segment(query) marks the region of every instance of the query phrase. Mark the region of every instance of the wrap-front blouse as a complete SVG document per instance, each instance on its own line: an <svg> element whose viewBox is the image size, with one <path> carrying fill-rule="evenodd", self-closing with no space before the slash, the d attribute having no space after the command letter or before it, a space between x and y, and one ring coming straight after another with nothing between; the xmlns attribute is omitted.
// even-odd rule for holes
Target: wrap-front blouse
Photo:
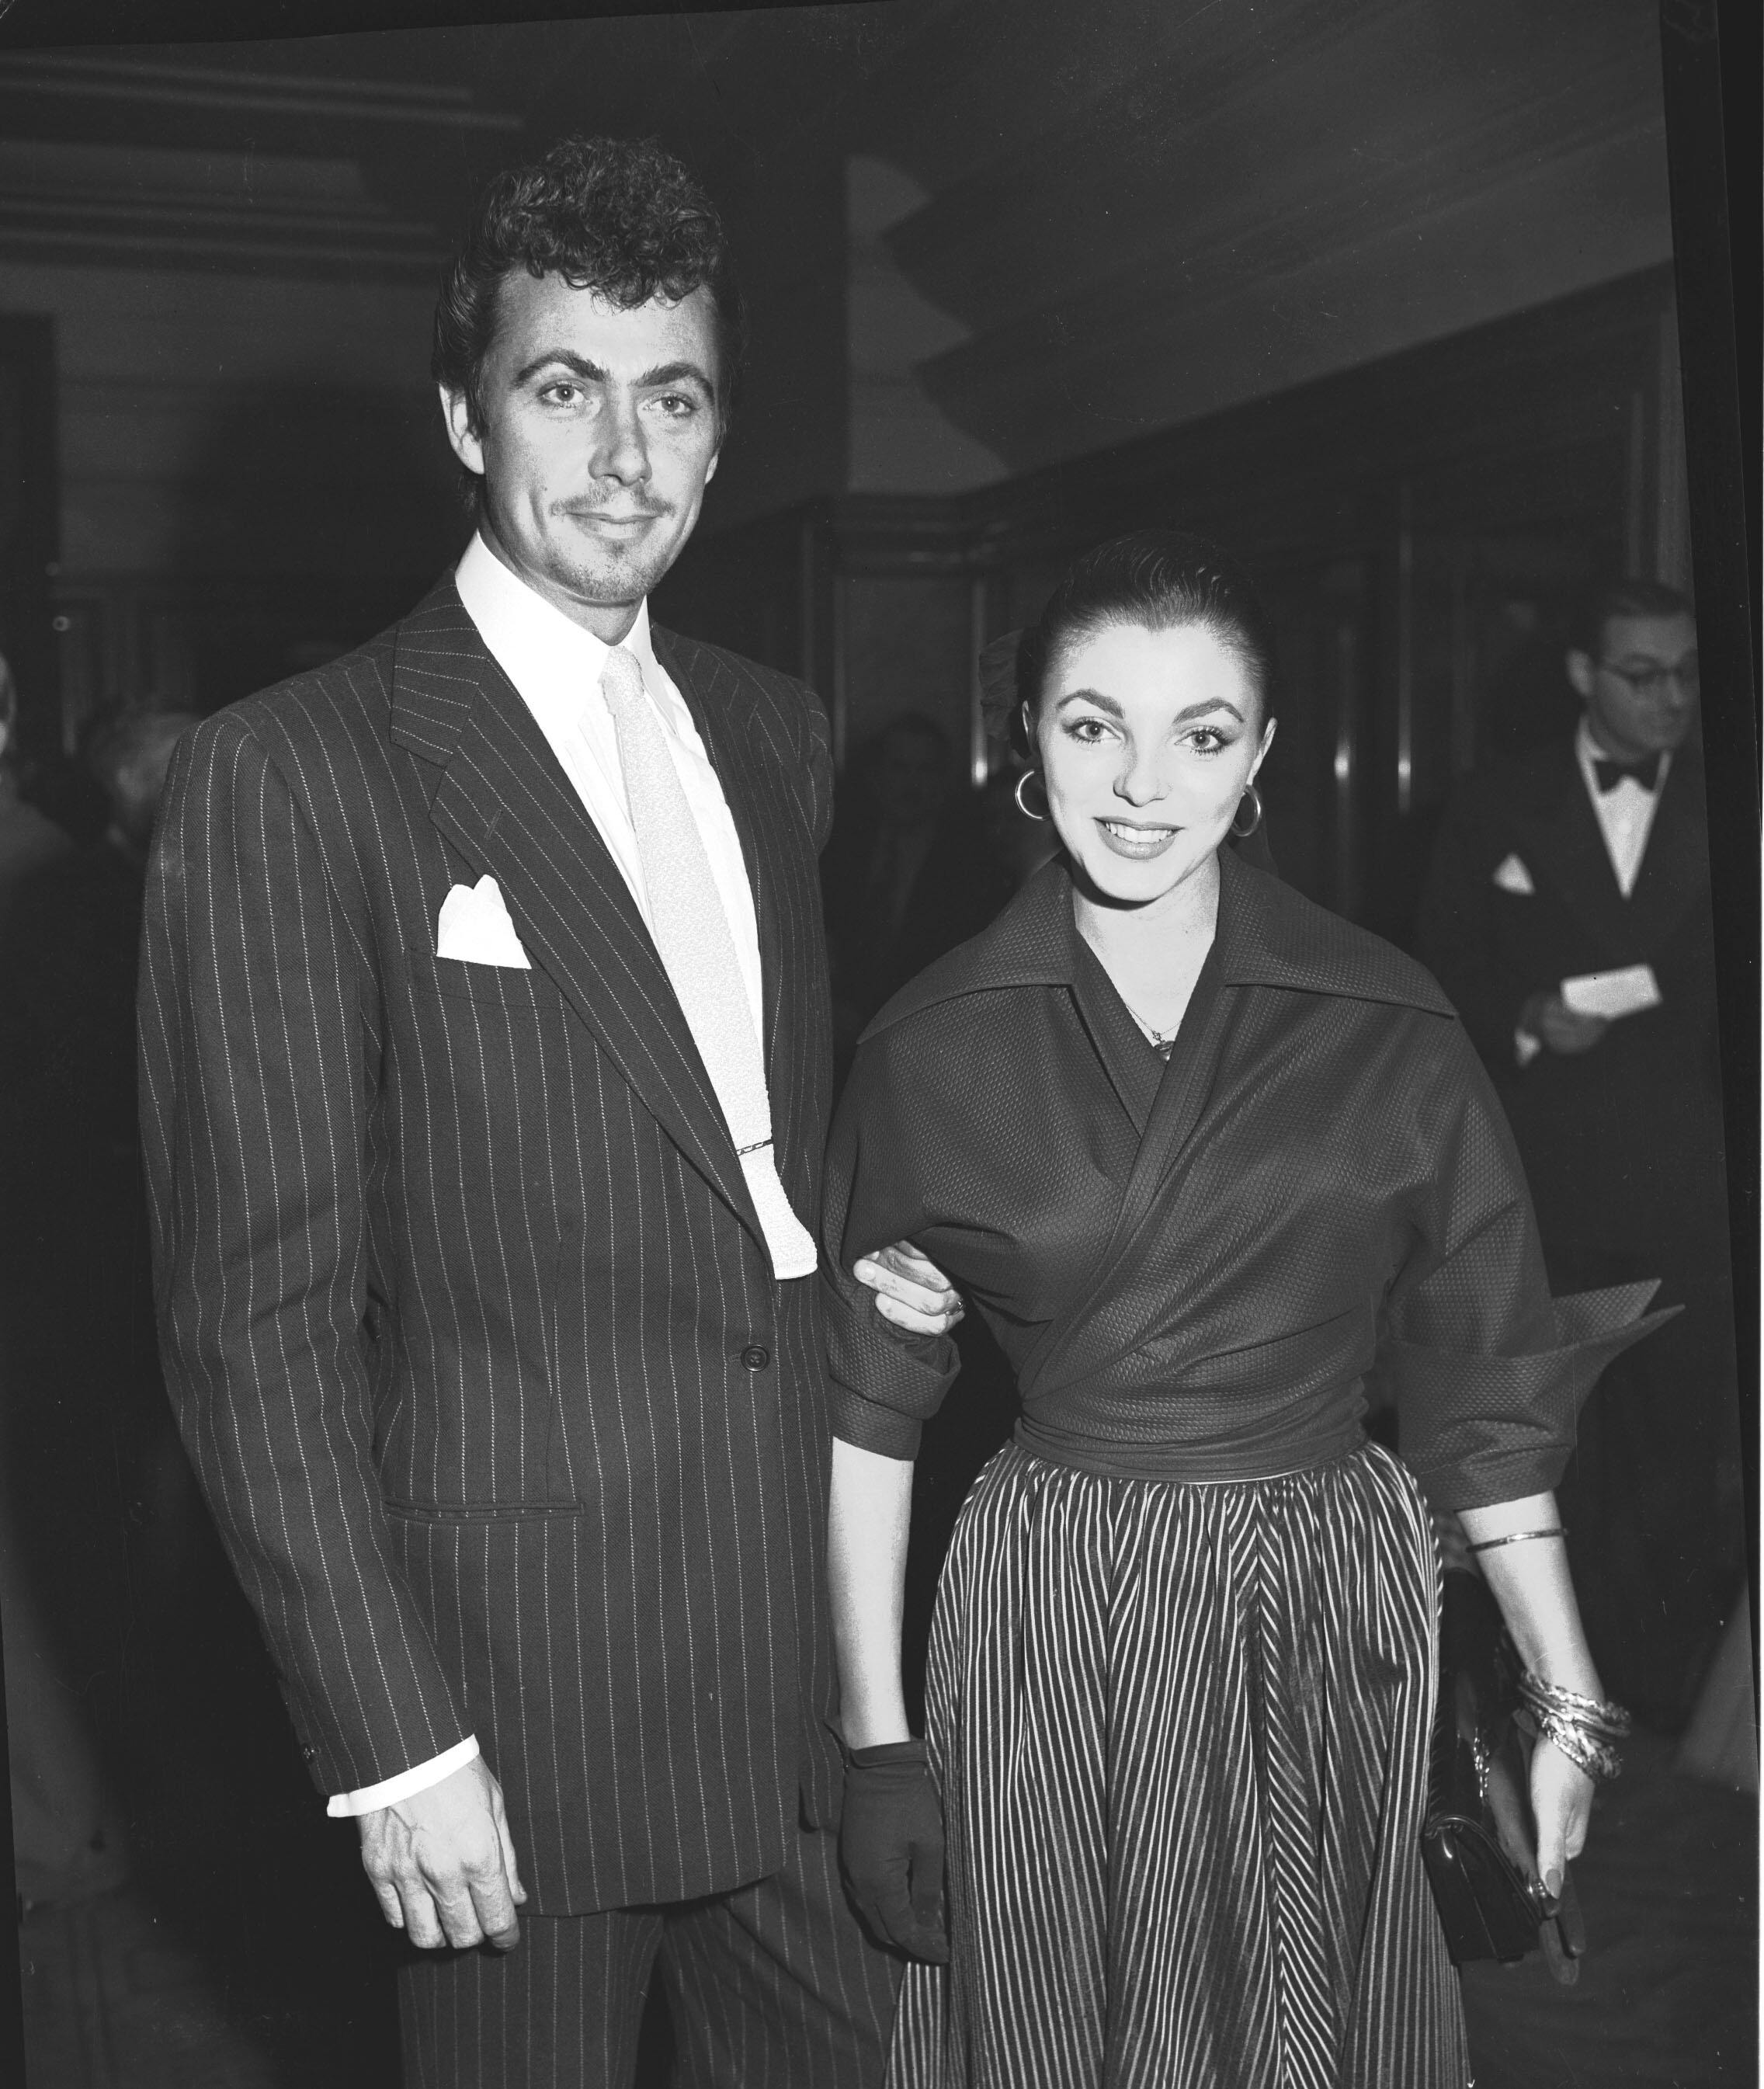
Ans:
<svg viewBox="0 0 1764 2089"><path fill-rule="evenodd" d="M1372 1379L1395 1396L1404 1456L1436 1502L1454 1509L1524 1495L1554 1486L1573 1443L1577 1406L1608 1358L1659 1319L1638 1319L1651 1285L1552 1302L1522 1173L1498 1103L1450 1005L1421 967L1224 851L1216 934L1167 1063L1147 1041L1076 927L1069 874L1057 861L1036 875L992 926L906 988L865 1034L831 1135L824 1221L833 1429L842 1439L906 1459L955 1374L953 1344L909 1336L882 1319L850 1270L859 1255L907 1237L940 1266L989 1322L1016 1371L1022 1405L1017 1440L1043 1456L1103 1474L1206 1480L1263 1478L1322 1463L1357 1445Z"/></svg>

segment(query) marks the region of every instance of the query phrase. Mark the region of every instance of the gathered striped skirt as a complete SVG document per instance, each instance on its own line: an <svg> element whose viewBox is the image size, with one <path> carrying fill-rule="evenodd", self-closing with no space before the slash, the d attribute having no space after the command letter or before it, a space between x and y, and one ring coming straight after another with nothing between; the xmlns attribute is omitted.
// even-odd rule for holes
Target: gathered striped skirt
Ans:
<svg viewBox="0 0 1764 2089"><path fill-rule="evenodd" d="M1054 1465L1009 1444L987 1467L961 1514L940 1590L927 1681L927 1738L946 1812L950 1966L909 1969L891 2050L888 2089L1462 2089L1470 2078L1458 1985L1429 1897L1419 1851L1436 1662L1437 1559L1428 1511L1404 1469L1375 1445L1317 1469L1269 1481L1200 1484L1102 1478Z"/></svg>

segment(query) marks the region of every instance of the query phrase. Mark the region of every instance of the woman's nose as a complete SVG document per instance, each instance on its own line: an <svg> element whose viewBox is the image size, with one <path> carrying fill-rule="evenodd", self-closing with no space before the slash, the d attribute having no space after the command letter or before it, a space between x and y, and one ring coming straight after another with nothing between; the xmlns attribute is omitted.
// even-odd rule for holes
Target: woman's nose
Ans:
<svg viewBox="0 0 1764 2089"><path fill-rule="evenodd" d="M1167 787L1153 751L1130 750L1114 785L1115 794L1135 806L1142 806L1167 796Z"/></svg>

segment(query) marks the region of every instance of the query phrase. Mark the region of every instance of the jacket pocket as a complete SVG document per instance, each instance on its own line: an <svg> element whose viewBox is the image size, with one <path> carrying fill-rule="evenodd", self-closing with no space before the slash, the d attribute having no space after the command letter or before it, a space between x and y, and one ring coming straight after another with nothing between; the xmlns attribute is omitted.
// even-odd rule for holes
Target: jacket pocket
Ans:
<svg viewBox="0 0 1764 2089"><path fill-rule="evenodd" d="M404 967L414 992L450 1002L464 1001L511 1013L539 1013L559 1006L561 997L555 985L537 967L520 967L439 958L427 950L407 948L403 953Z"/></svg>

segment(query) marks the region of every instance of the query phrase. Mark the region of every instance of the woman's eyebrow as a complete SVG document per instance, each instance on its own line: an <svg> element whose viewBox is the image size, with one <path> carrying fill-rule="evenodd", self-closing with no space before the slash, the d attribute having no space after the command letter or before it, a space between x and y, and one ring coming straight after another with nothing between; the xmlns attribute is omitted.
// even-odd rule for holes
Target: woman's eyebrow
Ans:
<svg viewBox="0 0 1764 2089"><path fill-rule="evenodd" d="M1074 701L1086 701L1118 719L1125 716L1120 702L1100 692L1085 688L1067 692L1060 698L1056 710ZM1188 706L1175 714L1176 722L1185 721L1216 710L1222 710L1241 723L1244 716L1237 707L1222 697L1213 697Z"/></svg>

